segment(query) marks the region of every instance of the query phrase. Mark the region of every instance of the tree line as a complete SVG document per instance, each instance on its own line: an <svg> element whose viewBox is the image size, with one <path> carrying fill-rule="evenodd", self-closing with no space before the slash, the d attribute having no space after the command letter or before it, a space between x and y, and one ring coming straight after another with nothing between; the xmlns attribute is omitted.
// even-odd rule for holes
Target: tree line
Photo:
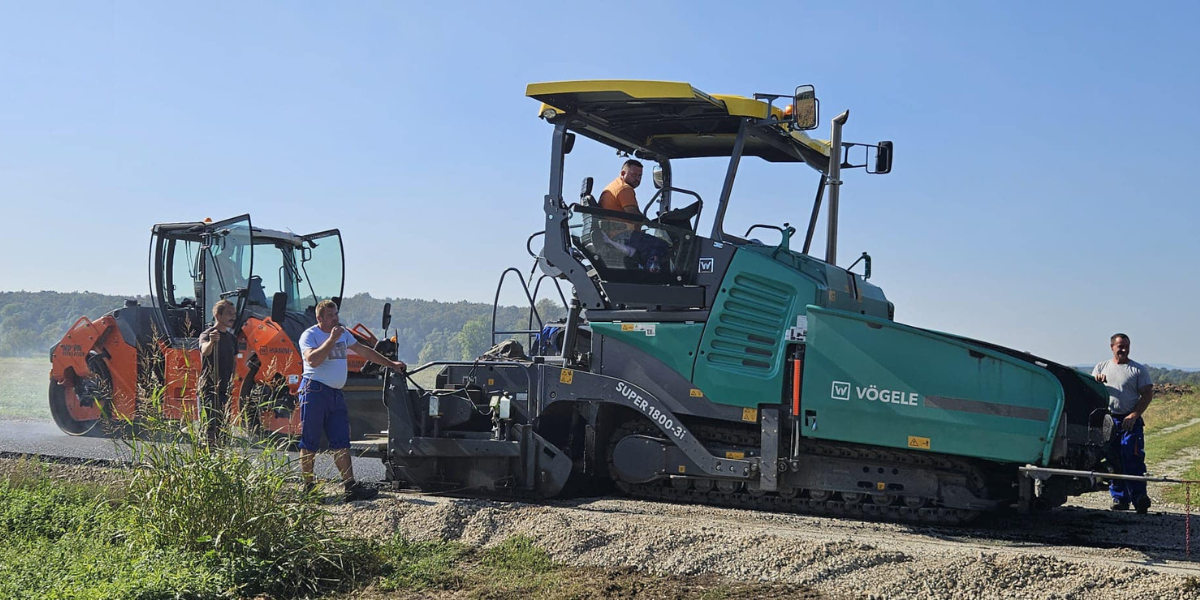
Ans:
<svg viewBox="0 0 1200 600"><path fill-rule="evenodd" d="M417 363L435 360L472 360L491 347L492 305L462 301L448 302L412 299L374 298L365 292L343 298L340 314L343 325L352 326L362 322L379 336L384 303L392 303L392 319L388 334L396 336L400 360ZM137 299L143 306L152 306L149 296L116 296L85 292L0 292L0 357L29 356L48 356L51 347L58 342L74 322L83 316L96 319L121 306L127 298ZM528 307L502 306L497 309L496 330L523 330L537 327L536 322L530 328ZM566 310L558 302L542 299L537 306L542 320L561 319ZM527 336L512 336L526 345Z"/></svg>
<svg viewBox="0 0 1200 600"><path fill-rule="evenodd" d="M1200 388L1200 371L1186 371L1175 369L1163 369L1155 367L1149 367L1152 381L1157 384L1168 384L1185 385Z"/></svg>
<svg viewBox="0 0 1200 600"><path fill-rule="evenodd" d="M366 292L344 298L340 312L342 323L350 327L361 322L379 335L384 303L392 303L392 320L388 335L396 335L400 359L407 362L420 363L436 360L472 360L491 347L491 304L466 302L444 302L416 299L375 298ZM82 316L95 319L122 305L127 298L137 299L143 306L151 306L149 296L116 296L85 292L21 292L0 292L0 357L27 356L47 356L51 347L59 341L71 325ZM496 326L498 330L521 330L530 328L528 308L502 305L497 311ZM1200 387L1200 372L1150 367L1153 382ZM546 321L562 319L566 310L557 302L543 298L538 304L539 315ZM526 346L527 336L512 336ZM1091 367L1080 366L1080 370L1090 372Z"/></svg>

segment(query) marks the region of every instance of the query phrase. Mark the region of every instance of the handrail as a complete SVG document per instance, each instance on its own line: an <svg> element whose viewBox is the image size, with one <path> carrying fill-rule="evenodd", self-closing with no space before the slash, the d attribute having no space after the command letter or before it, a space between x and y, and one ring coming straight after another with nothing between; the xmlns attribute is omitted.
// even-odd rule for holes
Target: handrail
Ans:
<svg viewBox="0 0 1200 600"><path fill-rule="evenodd" d="M538 279L533 291L532 296L536 301L538 297L542 281L548 278L554 283L561 300L563 304L564 310L569 311L569 305L565 297L565 295L557 278L545 273L543 273ZM529 326L532 327L532 314L529 321Z"/></svg>
<svg viewBox="0 0 1200 600"><path fill-rule="evenodd" d="M510 267L503 271L498 284L493 303L491 325L491 343L495 346L497 334L508 334L508 332L498 332L496 328L496 319L498 311L500 291L502 291L505 280L509 273L515 273L519 281L529 303L531 315L537 319L539 330L544 326L540 316L537 312L535 302L524 277L518 269L514 267Z"/></svg>

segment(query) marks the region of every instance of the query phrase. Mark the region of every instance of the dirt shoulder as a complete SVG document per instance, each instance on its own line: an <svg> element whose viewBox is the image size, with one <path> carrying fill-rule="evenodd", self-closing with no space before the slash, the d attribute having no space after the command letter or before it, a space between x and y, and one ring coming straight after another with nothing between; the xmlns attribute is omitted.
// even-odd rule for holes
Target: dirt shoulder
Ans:
<svg viewBox="0 0 1200 600"><path fill-rule="evenodd" d="M10 480L19 482L23 480L49 479L76 484L107 486L121 485L131 475L129 470L118 465L115 466L107 461L93 461L77 459L63 459L49 460L43 457L29 458L17 455L2 454L0 458L0 480Z"/></svg>
<svg viewBox="0 0 1200 600"><path fill-rule="evenodd" d="M1200 598L1200 563L1186 556L1183 545L1183 513L1159 509L1146 516L1111 512L1091 505L1104 499L1097 493L1080 503L1040 516L994 518L967 528L932 527L694 506L683 506L610 498L539 504L449 498L392 492L375 501L334 507L335 516L349 533L384 538L397 534L414 540L454 540L483 548L517 535L530 537L557 562L582 567L635 570L653 575L687 577L715 576L736 581L796 584L830 597L935 598L970 597L1045 597Z"/></svg>

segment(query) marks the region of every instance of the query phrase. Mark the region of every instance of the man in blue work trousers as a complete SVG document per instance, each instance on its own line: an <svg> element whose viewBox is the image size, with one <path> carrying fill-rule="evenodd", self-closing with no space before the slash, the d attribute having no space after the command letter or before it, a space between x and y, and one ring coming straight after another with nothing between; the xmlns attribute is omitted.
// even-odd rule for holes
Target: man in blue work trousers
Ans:
<svg viewBox="0 0 1200 600"><path fill-rule="evenodd" d="M1096 380L1105 384L1109 393L1109 410L1114 421L1122 473L1129 475L1146 475L1145 453L1142 415L1153 399L1153 387L1148 368L1129 359L1130 340L1127 334L1117 333L1110 338L1110 345L1113 357L1096 365L1092 373ZM1145 481L1112 480L1110 487L1113 510L1128 510L1132 503L1138 514L1145 514L1151 505Z"/></svg>
<svg viewBox="0 0 1200 600"><path fill-rule="evenodd" d="M343 481L345 501L365 500L377 496L378 490L365 487L354 478L350 453L350 432L347 405L342 391L347 379L347 352L351 351L371 362L402 372L406 369L405 363L388 359L373 349L357 341L355 337L339 324L337 304L326 299L316 306L317 325L309 328L301 335L299 343L303 359L303 374L299 395L302 429L299 446L301 451L301 473L306 491L314 488L314 460L324 431Z"/></svg>

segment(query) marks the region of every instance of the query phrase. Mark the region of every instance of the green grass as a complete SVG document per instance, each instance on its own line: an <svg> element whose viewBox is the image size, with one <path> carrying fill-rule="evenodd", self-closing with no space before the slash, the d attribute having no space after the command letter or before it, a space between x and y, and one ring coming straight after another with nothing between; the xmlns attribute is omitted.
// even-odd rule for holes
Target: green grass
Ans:
<svg viewBox="0 0 1200 600"><path fill-rule="evenodd" d="M47 420L51 418L48 403L48 390L50 365L48 359L0 357L0 418L9 418Z"/></svg>
<svg viewBox="0 0 1200 600"><path fill-rule="evenodd" d="M457 589L463 584L462 572L456 566L466 557L471 555L471 549L460 543L441 541L411 542L398 537L380 548L385 562L385 573L375 585L380 589L386 591L408 590L417 591Z"/></svg>
<svg viewBox="0 0 1200 600"><path fill-rule="evenodd" d="M1165 500L1179 504L1183 504L1188 501L1186 484L1177 484L1168 487L1162 495ZM1181 479L1200 481L1200 464L1194 464L1187 471L1182 474ZM1190 502L1194 510L1197 504L1200 503L1200 485L1192 484Z"/></svg>
<svg viewBox="0 0 1200 600"><path fill-rule="evenodd" d="M383 574L373 587L381 591L471 591L475 597L547 597L553 589L562 592L569 583L566 569L556 564L528 538L517 536L486 550L474 549L459 543L443 541L413 542L398 538L382 546L379 551L384 561Z"/></svg>
<svg viewBox="0 0 1200 600"><path fill-rule="evenodd" d="M138 434L148 437L121 440L132 451L134 470L114 476L110 486L72 484L55 478L34 462L5 463L7 474L0 479L0 540L16 540L11 544L0 544L0 597L162 598L181 597L309 597L356 588L378 574L383 566L378 543L334 535L326 507L311 495L300 492L298 470L281 443L208 448L199 443L203 434L194 422L180 430L179 423L142 415Z"/></svg>
<svg viewBox="0 0 1200 600"><path fill-rule="evenodd" d="M195 559L167 549L143 548L123 543L120 524L124 523L118 491L101 486L72 484L39 476L36 465L0 481L0 538L6 541L0 545L0 597L7 598L164 598L178 595L215 596L220 590L220 577Z"/></svg>
<svg viewBox="0 0 1200 600"><path fill-rule="evenodd" d="M1164 430L1177 425L1181 425L1200 417L1200 393L1164 396L1155 399L1144 416L1146 424L1146 460L1148 469L1152 474L1160 471L1159 465L1164 461L1176 458L1187 449L1200 447L1200 422L1163 434ZM1181 503L1185 501L1186 491L1183 485L1169 485L1164 492L1164 499L1170 502ZM1200 463L1194 463L1178 477L1182 479L1200 480ZM1193 485L1193 502L1200 500L1200 486Z"/></svg>
<svg viewBox="0 0 1200 600"><path fill-rule="evenodd" d="M496 589L496 595L506 595L512 597L550 597L579 596L584 590L577 587L579 582L570 578L570 572L554 564L543 550L535 546L531 539L521 537L514 537L484 551L477 574Z"/></svg>
<svg viewBox="0 0 1200 600"><path fill-rule="evenodd" d="M18 538L0 547L0 597L17 599L68 598L122 599L127 598L217 597L227 588L220 573L195 557L167 550L145 549L97 539L93 536L80 533L74 533L57 540Z"/></svg>
<svg viewBox="0 0 1200 600"><path fill-rule="evenodd" d="M1196 445L1196 441L1200 439L1200 423L1167 433L1162 433L1166 429L1183 424L1200 417L1200 394L1178 396L1169 396L1157 398L1152 402L1144 417L1145 424L1147 463L1151 465L1173 457L1184 448Z"/></svg>
<svg viewBox="0 0 1200 600"><path fill-rule="evenodd" d="M1144 416L1146 435L1153 435L1164 429L1187 422L1195 418L1200 418L1200 392L1187 395L1177 395L1159 396L1154 399Z"/></svg>
<svg viewBox="0 0 1200 600"><path fill-rule="evenodd" d="M1147 435L1146 442L1146 460L1151 472L1155 471L1154 466L1165 460L1173 458L1185 449L1200 447L1200 423L1165 434Z"/></svg>

